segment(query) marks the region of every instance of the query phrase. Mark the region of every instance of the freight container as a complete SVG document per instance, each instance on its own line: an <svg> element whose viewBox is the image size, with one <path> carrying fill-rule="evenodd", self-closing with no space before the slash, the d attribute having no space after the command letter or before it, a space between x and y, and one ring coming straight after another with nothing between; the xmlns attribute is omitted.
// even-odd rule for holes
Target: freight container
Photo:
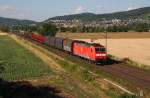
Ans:
<svg viewBox="0 0 150 98"><path fill-rule="evenodd" d="M39 34L33 33L32 33L31 37L32 39L37 41L41 43L45 43L46 39L45 37Z"/></svg>
<svg viewBox="0 0 150 98"><path fill-rule="evenodd" d="M33 33L30 32L26 32L24 36L26 38L31 38L31 34Z"/></svg>
<svg viewBox="0 0 150 98"><path fill-rule="evenodd" d="M55 48L62 50L63 50L63 44L64 38L59 37L55 37Z"/></svg>
<svg viewBox="0 0 150 98"><path fill-rule="evenodd" d="M63 50L64 50L71 53L72 51L72 47L74 40L70 39L64 39L63 44Z"/></svg>
<svg viewBox="0 0 150 98"><path fill-rule="evenodd" d="M49 36L47 36L44 44L48 46L49 44Z"/></svg>
<svg viewBox="0 0 150 98"><path fill-rule="evenodd" d="M49 41L48 45L52 47L55 47L55 39L57 38L50 36L49 37Z"/></svg>

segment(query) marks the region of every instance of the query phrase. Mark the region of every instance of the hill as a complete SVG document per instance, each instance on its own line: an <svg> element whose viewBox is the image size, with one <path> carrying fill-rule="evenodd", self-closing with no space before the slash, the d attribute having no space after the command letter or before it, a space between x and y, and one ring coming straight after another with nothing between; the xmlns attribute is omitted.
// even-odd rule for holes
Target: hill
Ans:
<svg viewBox="0 0 150 98"><path fill-rule="evenodd" d="M54 20L72 20L76 19L81 20L86 20L84 21L89 20L97 19L97 14L91 13L83 13L79 14L67 15L62 16L58 16L51 18L45 21Z"/></svg>
<svg viewBox="0 0 150 98"><path fill-rule="evenodd" d="M123 20L128 19L133 19L137 18L150 19L150 7L145 7L141 8L128 11L119 12L106 14L99 14L87 13L75 14L71 15L59 16L51 18L45 21L46 22L53 20L73 20L75 19L85 21L90 21L90 20L94 21L106 19L106 20L119 19L125 19Z"/></svg>
<svg viewBox="0 0 150 98"><path fill-rule="evenodd" d="M29 20L24 20L14 19L8 18L0 17L0 26L6 26L19 25L26 25L35 24L37 22Z"/></svg>

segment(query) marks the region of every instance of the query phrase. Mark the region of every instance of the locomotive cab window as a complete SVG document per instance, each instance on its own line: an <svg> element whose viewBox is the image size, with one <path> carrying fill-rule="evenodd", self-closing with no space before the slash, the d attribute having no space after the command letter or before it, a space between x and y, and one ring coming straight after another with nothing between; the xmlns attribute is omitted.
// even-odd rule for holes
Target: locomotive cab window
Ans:
<svg viewBox="0 0 150 98"><path fill-rule="evenodd" d="M106 52L105 48L95 48L95 51L98 52Z"/></svg>

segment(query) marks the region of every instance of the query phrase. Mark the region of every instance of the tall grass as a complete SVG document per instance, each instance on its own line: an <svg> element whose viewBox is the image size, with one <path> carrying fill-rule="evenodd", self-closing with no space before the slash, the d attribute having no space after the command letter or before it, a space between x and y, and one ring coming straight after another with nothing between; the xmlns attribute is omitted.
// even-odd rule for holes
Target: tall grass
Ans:
<svg viewBox="0 0 150 98"><path fill-rule="evenodd" d="M35 77L47 76L51 74L52 72L49 67L38 58L29 51L23 47L19 45L13 40L7 36L0 36L0 70L1 68L0 78L4 79L5 80L16 80L29 79Z"/></svg>

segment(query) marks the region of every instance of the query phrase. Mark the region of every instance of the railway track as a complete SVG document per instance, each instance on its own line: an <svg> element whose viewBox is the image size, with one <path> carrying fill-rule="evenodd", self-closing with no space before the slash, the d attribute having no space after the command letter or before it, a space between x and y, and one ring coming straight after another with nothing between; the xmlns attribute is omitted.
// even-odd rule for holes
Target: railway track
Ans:
<svg viewBox="0 0 150 98"><path fill-rule="evenodd" d="M150 90L150 73L140 69L133 67L128 66L130 65L124 64L115 64L113 65L102 67L103 66L99 67L99 68L104 71L112 74L131 83L132 84L139 87L139 88L144 89Z"/></svg>
<svg viewBox="0 0 150 98"><path fill-rule="evenodd" d="M124 63L113 60L110 60L108 64L103 66L98 66L90 62L87 62L87 60L81 59L79 57L73 56L69 54L66 53L66 52L51 48L47 46L32 40L28 39L29 41L33 42L33 43L45 48L49 50L49 49L56 53L60 56L65 58L66 56L75 57L77 59L81 60L87 64L92 64L94 68L95 66L97 70L98 68L98 70L106 72L111 74L128 82L134 86L135 86L143 90L145 90L149 92L150 90L150 72L147 71L136 67L130 66Z"/></svg>

